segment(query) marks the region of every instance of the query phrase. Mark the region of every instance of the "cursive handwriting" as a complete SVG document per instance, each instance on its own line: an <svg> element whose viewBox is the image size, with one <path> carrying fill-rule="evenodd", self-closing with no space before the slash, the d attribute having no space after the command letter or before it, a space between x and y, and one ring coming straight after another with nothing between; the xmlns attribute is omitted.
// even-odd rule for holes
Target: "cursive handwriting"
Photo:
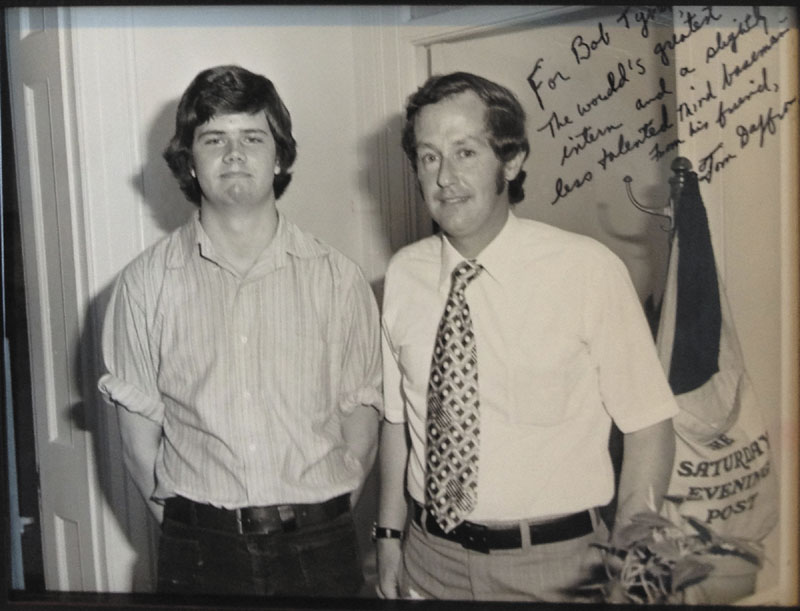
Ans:
<svg viewBox="0 0 800 611"><path fill-rule="evenodd" d="M678 149L680 144L684 144L684 140L677 138L667 144L663 150L661 148L657 141L649 153L651 159L655 161L659 161L668 154Z"/></svg>
<svg viewBox="0 0 800 611"><path fill-rule="evenodd" d="M536 129L553 163L558 148L560 172L551 184L551 206L577 194L593 190L613 164L641 163L630 159L645 159L660 164L680 153L687 141L697 138L697 179L709 184L734 168L743 148L765 147L770 136L780 132L782 121L797 107L796 93L782 94L774 65L768 56L793 29L792 22L760 6L744 7L732 14L717 6L683 7L627 6L611 18L619 27L609 26L609 20L592 22L577 37L570 34L561 46L553 45L553 53L560 54L558 61L546 54L535 61L527 80L532 96L530 105L544 111ZM626 40L642 37L635 43L649 51L628 58L611 55L618 49L626 49ZM692 49L673 69L661 67L676 63L676 50L687 41ZM662 29L671 16L675 17L676 29ZM587 85L599 78L599 86ZM680 123L680 138L675 125Z"/></svg>
<svg viewBox="0 0 800 611"><path fill-rule="evenodd" d="M641 133L641 137L632 141L625 137L625 134L620 134L617 144L616 151L610 151L603 147L602 151L602 155L597 163L606 171L608 163L613 163L617 159L637 149L648 140L666 132L674 126L669 120L666 106L662 103L661 108L661 125L657 128L653 126L653 121L652 119L643 124L637 131Z"/></svg>
<svg viewBox="0 0 800 611"><path fill-rule="evenodd" d="M706 63L709 63L721 51L728 48L734 53L738 53L738 39L760 25L763 25L764 33L768 35L768 25L766 17L762 15L758 6L752 6L753 14L748 13L743 20L739 22L737 31L729 32L725 38L719 30L716 34L716 40L715 45L706 48Z"/></svg>
<svg viewBox="0 0 800 611"><path fill-rule="evenodd" d="M750 56L740 64L735 66L731 70L723 61L722 66L722 89L724 90L731 86L736 78L745 72L763 58L790 30L784 29L775 34L770 35L769 42L758 49L751 52Z"/></svg>
<svg viewBox="0 0 800 611"><path fill-rule="evenodd" d="M575 142L569 145L563 145L562 154L560 165L563 166L566 160L581 153L586 147L595 142L601 137L615 130L622 128L623 123L616 123L594 130L593 126L585 126L577 135L568 137L569 140Z"/></svg>
<svg viewBox="0 0 800 611"><path fill-rule="evenodd" d="M664 78L659 78L659 91L653 96L644 101L640 98L637 98L635 105L636 110L641 110L647 107L651 103L655 101L661 101L665 96L674 93L667 89Z"/></svg>
<svg viewBox="0 0 800 611"><path fill-rule="evenodd" d="M649 38L649 23L657 14L667 11L671 12L673 8L666 6L659 7L648 7L634 12L634 21L641 24L640 34L644 38ZM627 6L616 20L617 23L623 23L626 29L630 29L631 25L628 16L628 14L632 7Z"/></svg>
<svg viewBox="0 0 800 611"><path fill-rule="evenodd" d="M582 35L575 36L571 45L571 50L578 66L583 61L587 60L591 57L593 52L597 50L601 45L610 46L610 35L604 29L603 22L598 22L599 35L597 39L586 42Z"/></svg>
<svg viewBox="0 0 800 611"><path fill-rule="evenodd" d="M696 121L692 120L689 120L689 136L693 137L697 134L708 129L710 123L706 120L701 119Z"/></svg>
<svg viewBox="0 0 800 611"><path fill-rule="evenodd" d="M713 7L707 6L702 9L705 14L697 20L698 15L689 11L686 12L685 22L688 27L688 31L679 35L673 32L672 37L662 42L656 43L653 49L654 54L660 57L662 64L666 66L670 66L670 61L668 51L672 51L679 45L685 42L694 34L706 26L721 19L723 15L718 15L713 12ZM682 9L679 14L684 14Z"/></svg>
<svg viewBox="0 0 800 611"><path fill-rule="evenodd" d="M555 138L557 132L562 128L573 124L573 122L569 115L564 115L563 118L559 117L557 112L553 112L547 122L541 126L537 128L537 133L549 128L550 132L551 138Z"/></svg>
<svg viewBox="0 0 800 611"><path fill-rule="evenodd" d="M724 148L723 142L719 142L707 155L700 159L698 167L698 180L706 182L710 184L714 175L723 169L731 160L736 158L736 155L727 153L722 157L716 155Z"/></svg>
<svg viewBox="0 0 800 611"><path fill-rule="evenodd" d="M539 92L544 82L535 78L537 73L541 68L544 58L538 58L535 63L533 68L530 74L527 78L527 82L533 91L541 110L545 110L543 101ZM555 91L559 83L571 80L571 77L564 75L561 71L557 71L547 79L547 85L550 91Z"/></svg>
<svg viewBox="0 0 800 611"><path fill-rule="evenodd" d="M792 107L796 102L797 98L795 97L783 103L781 111L775 113L770 106L765 116L762 112L757 121L748 125L737 125L735 130L736 134L739 138L739 146L741 150L750 144L752 135L759 134L759 148L763 148L767 134L774 135L777 130L777 124L784 119Z"/></svg>
<svg viewBox="0 0 800 611"><path fill-rule="evenodd" d="M560 177L557 178L555 185L555 198L549 203L552 205L556 204L560 200L581 187L585 184L593 180L593 175L591 171L586 171L582 177L574 180L571 184L565 184L564 180Z"/></svg>
<svg viewBox="0 0 800 611"><path fill-rule="evenodd" d="M718 99L712 88L710 81L706 80L706 92L701 96L692 102L683 102L679 103L677 110L679 121L682 122L686 119L692 117L703 107L706 102ZM689 89L694 90L693 84Z"/></svg>
<svg viewBox="0 0 800 611"><path fill-rule="evenodd" d="M581 117L585 115L600 104L609 100L629 82L628 69L632 69L635 67L640 76L646 73L646 69L639 59L634 63L630 58L627 62L628 68L622 62L618 62L616 72L612 70L608 72L606 77L609 85L607 90L603 93L598 93L587 102L582 103L578 102L576 106L578 113Z"/></svg>
<svg viewBox="0 0 800 611"><path fill-rule="evenodd" d="M726 104L723 100L719 101L716 123L723 129L726 125L728 116L732 115L742 107L747 102L757 95L774 91L778 92L778 87L777 83L770 85L767 81L767 67L762 67L762 79L757 83L751 79L750 83L756 86L745 94L740 96L730 104Z"/></svg>

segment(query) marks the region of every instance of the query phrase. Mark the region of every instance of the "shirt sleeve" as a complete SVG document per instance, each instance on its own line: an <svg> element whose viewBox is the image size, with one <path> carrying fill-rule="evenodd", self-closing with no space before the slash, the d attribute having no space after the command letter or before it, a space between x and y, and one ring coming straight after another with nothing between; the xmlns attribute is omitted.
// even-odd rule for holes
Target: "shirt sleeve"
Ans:
<svg viewBox="0 0 800 611"><path fill-rule="evenodd" d="M98 388L109 402L119 404L128 409L158 423L163 421L164 405L157 387L157 374L158 364L154 361L149 340L147 318L141 293L128 267L119 278L112 294L105 317L102 336L102 356L106 372L100 378Z"/></svg>
<svg viewBox="0 0 800 611"><path fill-rule="evenodd" d="M393 312L392 308L397 302L392 293L395 285L392 281L393 271L391 263L385 278L384 292L383 311L381 323L381 343L383 367L383 390L385 419L391 423L397 424L406 422L406 416L405 401L402 388L403 381L398 352L393 344L392 335L392 324Z"/></svg>
<svg viewBox="0 0 800 611"><path fill-rule="evenodd" d="M349 414L358 406L372 406L382 417L383 411L383 403L381 391L381 373L380 330L379 315L374 295L362 272L357 267L347 295L343 315L348 317L346 332L346 342L343 354L342 387L340 398L340 408L345 414Z"/></svg>
<svg viewBox="0 0 800 611"><path fill-rule="evenodd" d="M617 425L625 433L642 429L678 414L678 407L659 361L652 336L637 294L624 263L608 250L608 257L595 259L602 262L600 269L594 266L585 282L589 290L585 305L590 350L597 368L601 395L606 409Z"/></svg>

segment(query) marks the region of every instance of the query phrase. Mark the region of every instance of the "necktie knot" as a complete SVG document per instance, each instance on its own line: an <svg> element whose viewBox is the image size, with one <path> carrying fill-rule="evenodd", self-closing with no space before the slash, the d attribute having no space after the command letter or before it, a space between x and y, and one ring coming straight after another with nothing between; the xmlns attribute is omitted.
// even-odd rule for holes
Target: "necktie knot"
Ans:
<svg viewBox="0 0 800 611"><path fill-rule="evenodd" d="M452 291L455 293L462 293L467 287L480 273L484 269L483 266L473 259L460 262L454 269L451 275L452 283Z"/></svg>

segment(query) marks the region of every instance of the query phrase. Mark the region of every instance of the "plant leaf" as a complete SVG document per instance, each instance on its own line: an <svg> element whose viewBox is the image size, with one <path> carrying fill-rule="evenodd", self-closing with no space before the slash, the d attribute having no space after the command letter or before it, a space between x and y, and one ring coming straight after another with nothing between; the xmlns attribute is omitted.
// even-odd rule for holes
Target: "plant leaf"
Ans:
<svg viewBox="0 0 800 611"><path fill-rule="evenodd" d="M704 525L698 520L691 516L683 516L691 526L695 529L702 540L707 542L711 541L715 538L715 534L709 528Z"/></svg>
<svg viewBox="0 0 800 611"><path fill-rule="evenodd" d="M675 526L672 521L656 513L648 512L642 512L634 515L631 519L633 523L645 525L658 528L674 528Z"/></svg>
<svg viewBox="0 0 800 611"><path fill-rule="evenodd" d="M672 591L674 592L701 581L707 577L713 569L712 565L702 562L690 557L685 557L675 564L672 574Z"/></svg>
<svg viewBox="0 0 800 611"><path fill-rule="evenodd" d="M627 548L636 543L644 540L651 536L651 527L648 525L632 522L617 530L614 534L612 545L619 547Z"/></svg>
<svg viewBox="0 0 800 611"><path fill-rule="evenodd" d="M715 544L709 551L713 553L722 554L732 554L740 557L760 567L763 565L764 555L763 549L760 545L738 537L717 535L714 542Z"/></svg>
<svg viewBox="0 0 800 611"><path fill-rule="evenodd" d="M668 540L659 541L648 544L648 547L653 554L666 561L678 561L682 556L680 549L674 541Z"/></svg>

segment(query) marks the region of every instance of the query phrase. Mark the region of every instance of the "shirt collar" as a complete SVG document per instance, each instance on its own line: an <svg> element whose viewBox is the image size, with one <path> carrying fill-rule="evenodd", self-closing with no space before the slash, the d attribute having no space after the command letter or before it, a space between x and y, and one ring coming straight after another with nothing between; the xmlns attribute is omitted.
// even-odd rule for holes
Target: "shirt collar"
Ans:
<svg viewBox="0 0 800 611"><path fill-rule="evenodd" d="M276 269L286 264L289 256L300 258L313 258L326 255L327 251L320 242L311 236L303 233L296 225L285 217L282 213L278 212L278 226L272 241L260 256L254 267L260 267L270 262L269 268ZM184 267L193 256L197 255L214 262L218 261L214 245L202 226L199 209L194 211L192 218L178 231L176 247L170 253L168 265L173 268Z"/></svg>
<svg viewBox="0 0 800 611"><path fill-rule="evenodd" d="M511 209L505 224L496 237L474 258L484 269L484 273L491 277L502 285L513 280L511 264L514 260L517 243L517 234L520 229L520 222ZM442 244L441 265L439 283L439 290L449 290L450 282L450 277L454 268L461 262L466 260L452 245L444 234L442 234Z"/></svg>

